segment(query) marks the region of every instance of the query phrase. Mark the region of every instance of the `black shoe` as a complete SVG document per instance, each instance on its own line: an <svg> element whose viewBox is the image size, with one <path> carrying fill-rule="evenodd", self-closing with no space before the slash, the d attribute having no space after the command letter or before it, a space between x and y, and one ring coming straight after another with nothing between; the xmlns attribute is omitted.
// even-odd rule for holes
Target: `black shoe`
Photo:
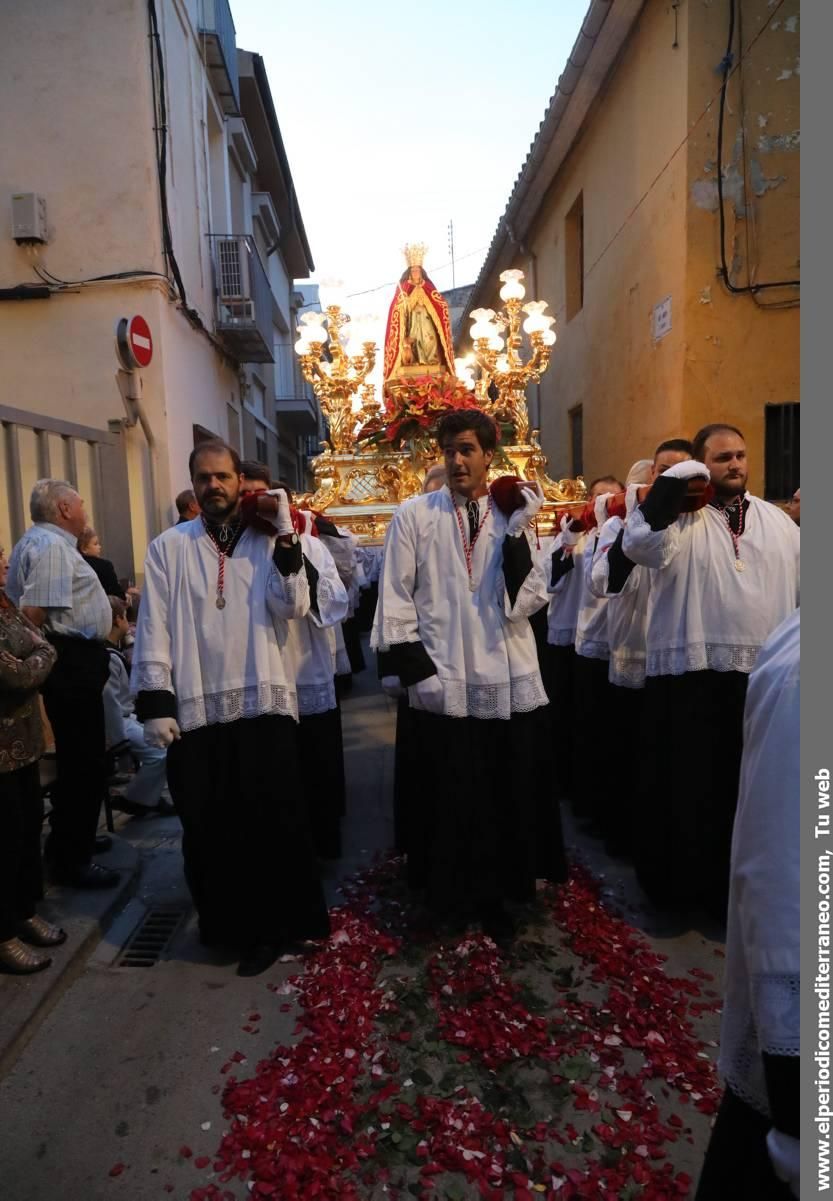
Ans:
<svg viewBox="0 0 833 1201"><path fill-rule="evenodd" d="M51 878L57 883L67 886L82 889L112 888L118 885L121 878L120 873L96 863L91 863L72 869L55 870Z"/></svg>
<svg viewBox="0 0 833 1201"><path fill-rule="evenodd" d="M236 975L243 977L255 977L265 971L275 963L281 953L281 947L276 944L264 944L256 945L245 952L238 965Z"/></svg>
<svg viewBox="0 0 833 1201"><path fill-rule="evenodd" d="M113 839L108 835L96 835L94 842L94 854L102 854L111 850L113 846Z"/></svg>
<svg viewBox="0 0 833 1201"><path fill-rule="evenodd" d="M517 925L513 917L499 902L498 904L484 906L480 912L480 919L483 932L493 939L498 944L510 942L514 937L517 931Z"/></svg>

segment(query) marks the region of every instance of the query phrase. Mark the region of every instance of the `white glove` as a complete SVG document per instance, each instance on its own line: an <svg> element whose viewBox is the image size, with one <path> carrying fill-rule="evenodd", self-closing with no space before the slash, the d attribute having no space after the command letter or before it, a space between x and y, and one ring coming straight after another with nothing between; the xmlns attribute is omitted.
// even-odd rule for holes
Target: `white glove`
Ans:
<svg viewBox="0 0 833 1201"><path fill-rule="evenodd" d="M412 691L415 698L419 703L420 708L431 713L444 714L444 688L436 674L421 681L412 687Z"/></svg>
<svg viewBox="0 0 833 1201"><path fill-rule="evenodd" d="M573 519L569 514L565 514L561 520L561 548L566 551L572 551L584 535L584 530L574 531L570 528Z"/></svg>
<svg viewBox="0 0 833 1201"><path fill-rule="evenodd" d="M607 506L608 502L614 495L611 491L600 495L595 499L594 506L594 514L597 528L600 530L607 519Z"/></svg>
<svg viewBox="0 0 833 1201"><path fill-rule="evenodd" d="M634 509L639 503L639 490L645 485L632 484L627 487L626 492L626 499L625 503L626 509L626 519L630 517Z"/></svg>
<svg viewBox="0 0 833 1201"><path fill-rule="evenodd" d="M386 676L381 679L381 686L386 695L392 699L398 699L406 694L402 686L400 679L396 676Z"/></svg>
<svg viewBox="0 0 833 1201"><path fill-rule="evenodd" d="M531 482L520 486L520 491L523 502L522 506L514 511L508 519L507 530L508 535L517 535L534 519L544 504L545 498L540 483L536 482Z"/></svg>
<svg viewBox="0 0 833 1201"><path fill-rule="evenodd" d="M710 473L708 468L703 464L695 460L685 460L667 469L662 475L667 478L683 479L687 480L691 478L700 477L710 480Z"/></svg>
<svg viewBox="0 0 833 1201"><path fill-rule="evenodd" d="M282 489L267 490L265 494L276 498L278 507L276 516L268 518L275 527L279 537L290 537L294 532L287 493Z"/></svg>
<svg viewBox="0 0 833 1201"><path fill-rule="evenodd" d="M766 1141L769 1154L776 1176L787 1184L791 1192L796 1198L800 1197L800 1141L773 1127L768 1133Z"/></svg>
<svg viewBox="0 0 833 1201"><path fill-rule="evenodd" d="M165 749L171 745L173 741L181 739L181 731L175 719L168 717L149 719L143 725L144 739L147 746L160 749Z"/></svg>

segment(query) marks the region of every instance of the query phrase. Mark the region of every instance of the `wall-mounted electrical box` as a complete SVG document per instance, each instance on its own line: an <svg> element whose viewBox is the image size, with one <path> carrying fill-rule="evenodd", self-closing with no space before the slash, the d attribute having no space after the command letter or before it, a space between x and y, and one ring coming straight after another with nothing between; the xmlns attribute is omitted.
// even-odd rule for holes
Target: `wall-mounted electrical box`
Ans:
<svg viewBox="0 0 833 1201"><path fill-rule="evenodd" d="M17 244L42 244L48 242L47 214L45 198L35 193L20 193L12 195L12 235Z"/></svg>

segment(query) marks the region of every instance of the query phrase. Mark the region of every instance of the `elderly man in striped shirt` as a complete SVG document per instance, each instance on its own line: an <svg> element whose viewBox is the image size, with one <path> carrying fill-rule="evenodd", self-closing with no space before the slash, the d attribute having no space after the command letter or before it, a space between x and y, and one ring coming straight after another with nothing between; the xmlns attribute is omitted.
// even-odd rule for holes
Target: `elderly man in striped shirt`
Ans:
<svg viewBox="0 0 833 1201"><path fill-rule="evenodd" d="M103 688L109 674L105 640L111 625L110 603L96 575L77 550L77 537L88 523L83 500L69 482L47 479L36 482L29 501L33 525L15 546L9 564L6 593L31 621L43 630L58 652L57 662L42 689L46 711L54 733L58 775L52 794L51 832L46 851L55 881L79 888L111 887L118 883L119 874L92 861L105 775L105 745Z"/></svg>

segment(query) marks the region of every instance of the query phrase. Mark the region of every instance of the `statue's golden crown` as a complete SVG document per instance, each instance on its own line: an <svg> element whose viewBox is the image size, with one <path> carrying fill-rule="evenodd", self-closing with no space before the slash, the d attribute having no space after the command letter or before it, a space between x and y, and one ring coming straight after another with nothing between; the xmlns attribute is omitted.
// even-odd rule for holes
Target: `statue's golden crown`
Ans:
<svg viewBox="0 0 833 1201"><path fill-rule="evenodd" d="M422 267L427 249L425 243L416 243L412 244L406 244L403 249L403 253L409 267Z"/></svg>

